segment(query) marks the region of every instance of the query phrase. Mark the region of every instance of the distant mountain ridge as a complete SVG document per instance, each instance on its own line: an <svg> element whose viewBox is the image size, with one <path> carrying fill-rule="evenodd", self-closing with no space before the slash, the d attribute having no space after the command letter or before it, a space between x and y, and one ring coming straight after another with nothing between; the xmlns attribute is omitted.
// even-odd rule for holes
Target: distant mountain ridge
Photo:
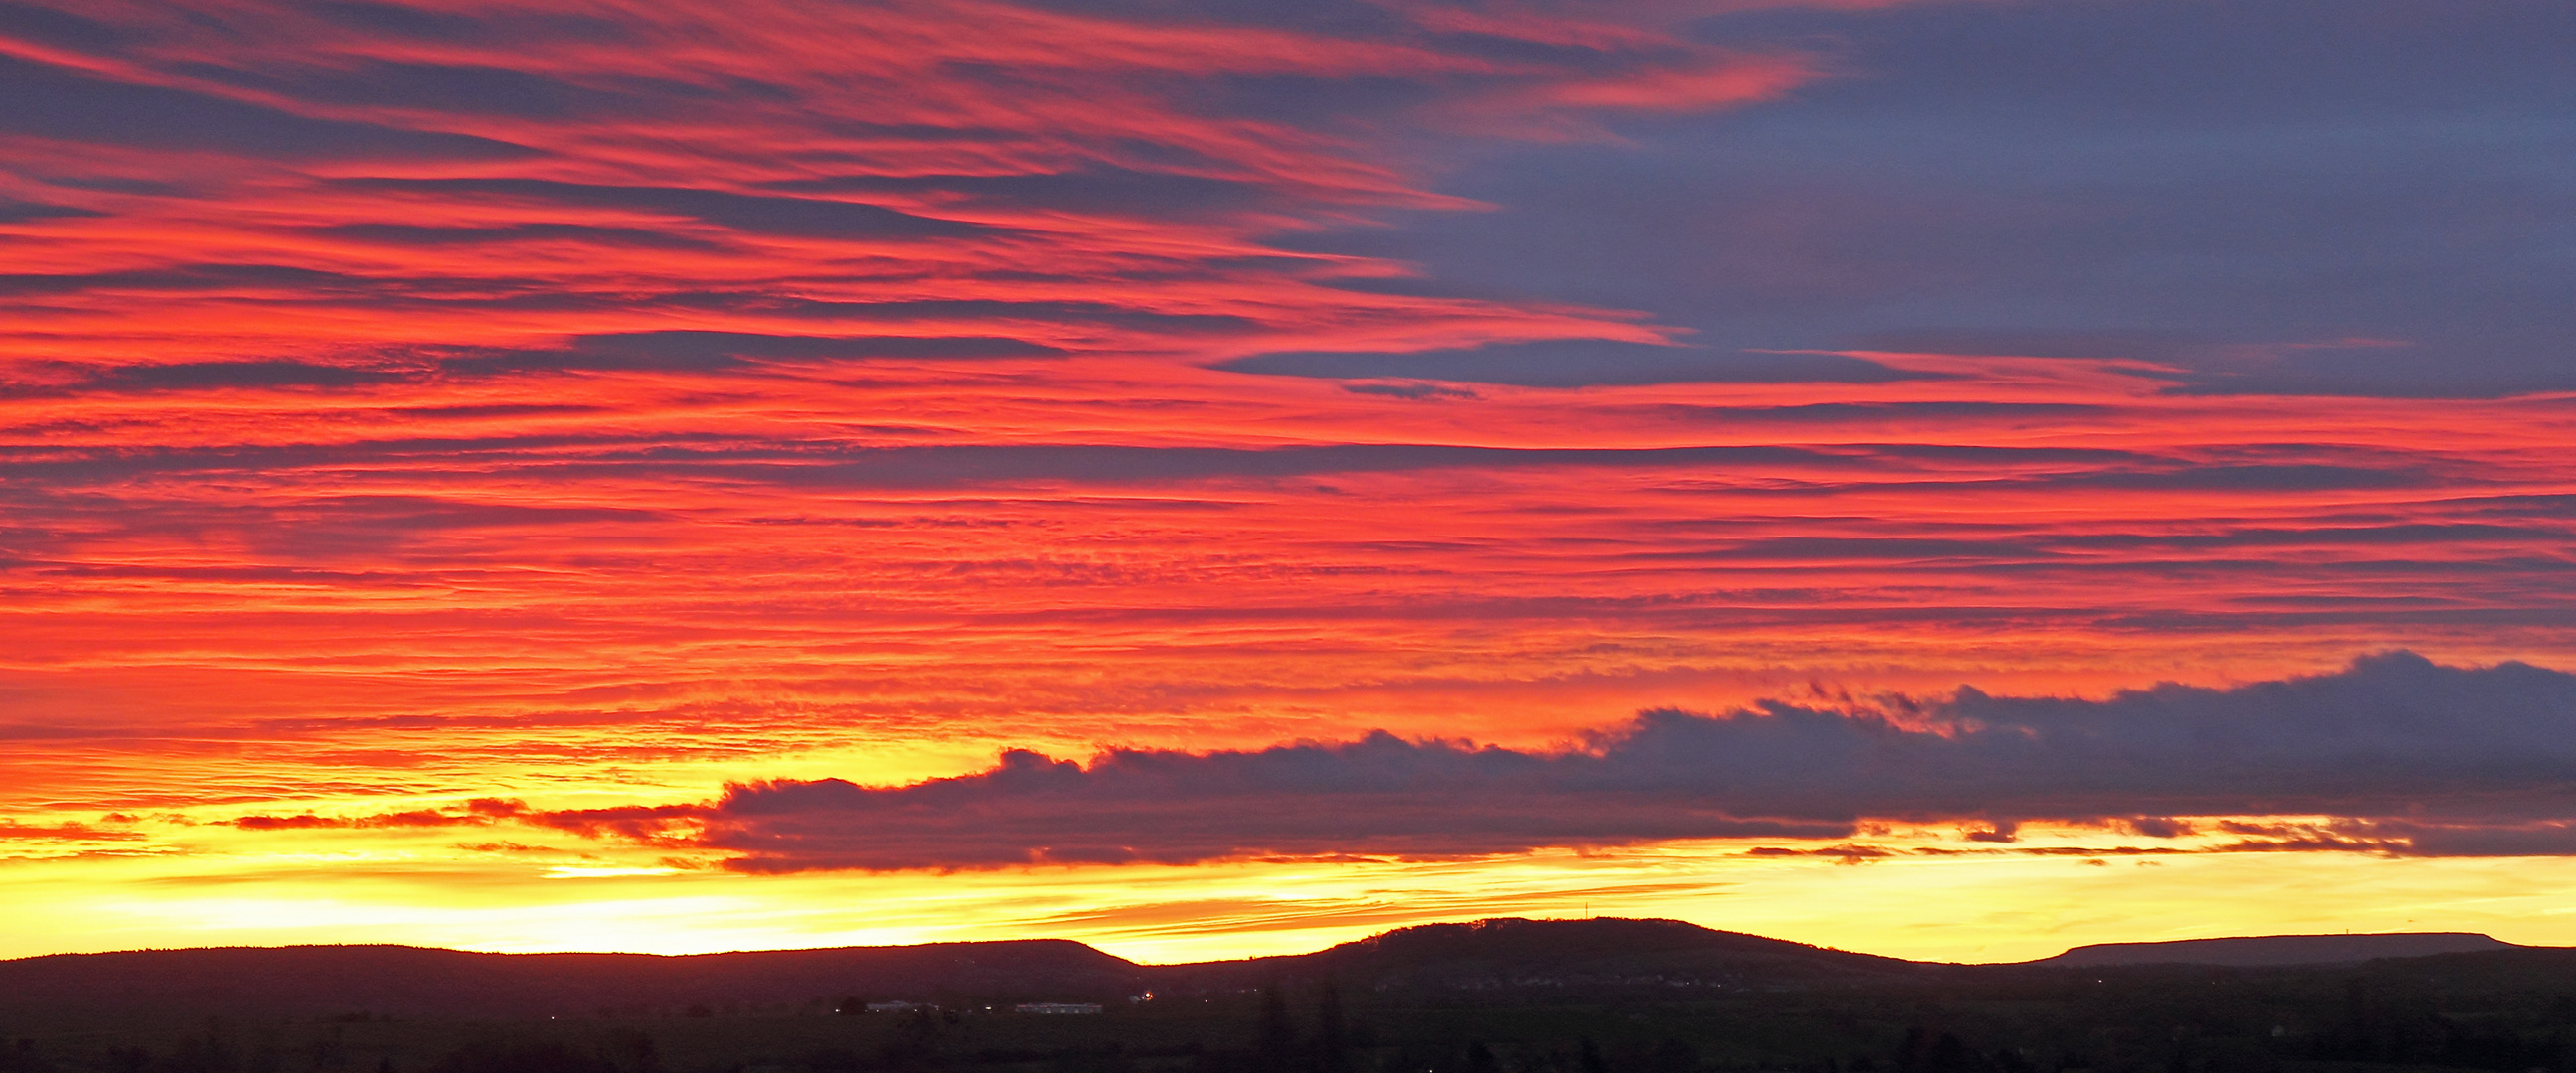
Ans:
<svg viewBox="0 0 2576 1073"><path fill-rule="evenodd" d="M1922 971L1931 965L1713 929L1674 920L1609 918L1545 920L1498 918L1475 922L1410 926L1310 954L1168 967L1201 979L1257 982L1278 977L1335 978L1361 986L1459 988L1557 983L1593 985L1626 982L1694 983L1720 986L1890 977Z"/></svg>
<svg viewBox="0 0 2576 1073"><path fill-rule="evenodd" d="M2084 967L2109 965L2190 964L2250 967L2345 964L2381 959L2526 948L2477 933L2453 932L2326 934L2218 938L2152 942L2094 944L2076 947L2053 957L2023 964L2038 966Z"/></svg>
<svg viewBox="0 0 2576 1073"><path fill-rule="evenodd" d="M0 1009L178 1008L236 1014L365 1012L409 1016L515 1017L631 1009L665 1011L698 1005L795 1004L853 996L968 992L1003 997L1127 994L1141 981L1142 966L1067 939L726 953L679 956L602 953L499 954L401 946L321 946L209 948L43 956L0 962Z"/></svg>
<svg viewBox="0 0 2576 1073"><path fill-rule="evenodd" d="M2468 933L2284 936L2086 946L2041 961L1993 966L1929 963L1848 952L1666 920L1500 920L1407 927L1309 954L1196 964L1142 965L1066 939L740 952L683 956L584 953L500 954L399 946L327 946L214 948L42 956L0 962L0 1013L157 1010L246 1015L367 1013L376 1015L515 1018L606 1012L673 1013L705 1006L720 1011L836 1004L845 998L953 1001L1117 1001L1148 990L1167 993L1240 991L1283 980L1336 980L1346 987L1445 991L1511 988L1801 989L1949 979L1959 974L2165 963L2259 966L2325 964L2464 952L2535 950Z"/></svg>

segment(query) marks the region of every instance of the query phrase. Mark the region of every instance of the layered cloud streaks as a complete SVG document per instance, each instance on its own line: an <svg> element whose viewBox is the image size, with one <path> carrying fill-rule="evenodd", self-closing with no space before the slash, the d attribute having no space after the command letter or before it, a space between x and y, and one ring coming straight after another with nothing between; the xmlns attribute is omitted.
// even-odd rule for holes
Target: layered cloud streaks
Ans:
<svg viewBox="0 0 2576 1073"><path fill-rule="evenodd" d="M1896 852L1869 824L1977 825L1976 851L2039 852L2014 826L2059 821L2167 850L2323 846L2417 855L2560 851L2564 667L2576 658L2576 382L2566 375L2568 139L2563 3L2173 3L1173 4L1100 0L338 2L0 4L0 841L45 875L286 875L326 844L387 874L568 875L726 861L744 884L892 869L1512 854L1695 838L1792 854Z"/></svg>

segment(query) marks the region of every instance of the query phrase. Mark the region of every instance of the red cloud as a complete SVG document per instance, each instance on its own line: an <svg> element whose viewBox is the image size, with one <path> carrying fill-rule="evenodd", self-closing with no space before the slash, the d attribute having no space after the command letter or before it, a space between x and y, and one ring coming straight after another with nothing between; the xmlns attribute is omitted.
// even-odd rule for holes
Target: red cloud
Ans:
<svg viewBox="0 0 2576 1073"><path fill-rule="evenodd" d="M2570 486L2562 401L2214 399L2184 392L2152 338L2018 348L2004 335L1886 341L1882 350L1760 355L1601 302L1454 285L1366 240L1402 214L1494 207L1458 194L1499 140L1597 135L1588 125L1769 103L1837 70L1832 58L1711 43L1685 16L1758 5L1389 5L1385 22L1180 22L995 3L182 4L98 0L16 22L0 55L0 692L15 801L216 809L268 830L530 824L645 842L778 834L780 868L817 861L943 860L946 846L846 847L826 856L779 829L726 829L710 805L312 815L273 803L327 794L451 793L516 782L495 772L605 778L629 763L721 760L733 771L783 752L909 737L1132 742L1143 754L1348 736L1473 733L1540 755L1602 712L1687 703L1703 709L1821 674L1927 690L2003 673L2013 692L2099 691L2186 669L2198 681L2274 678L2397 639L2464 660L2564 651ZM1390 853L1650 836L1619 813L1569 804L1569 827L1537 829L1508 811L1382 833ZM1069 859L1330 850L1329 815L1250 839L1223 827L1142 847L1076 841L1042 826L995 851ZM1860 285L1843 260L1780 255L1752 265L1767 294L1801 298ZM2556 816L2370 836L2413 846L2548 845ZM1853 206L1801 186L1741 220L1793 239ZM2180 802L2080 796L2085 816L2161 837ZM1751 831L1778 818L1748 803L1681 814L1674 829ZM2007 818L1965 796L1943 815Z"/></svg>

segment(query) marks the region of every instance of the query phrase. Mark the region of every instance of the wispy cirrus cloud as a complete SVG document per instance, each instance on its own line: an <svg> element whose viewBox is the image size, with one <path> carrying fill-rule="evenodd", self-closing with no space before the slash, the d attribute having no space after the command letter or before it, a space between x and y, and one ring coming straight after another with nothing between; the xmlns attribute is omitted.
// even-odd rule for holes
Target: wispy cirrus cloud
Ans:
<svg viewBox="0 0 2576 1073"><path fill-rule="evenodd" d="M168 317L119 317L120 304L141 293L188 294L235 325L230 342L164 336L186 350L217 344L247 360L341 361L393 343L538 349L566 337L657 330L758 331L788 315L814 335L827 302L1017 302L1019 343L1050 349L1205 352L1201 332L1159 333L1153 314L1233 317L1237 339L1309 335L1329 322L1416 339L1658 335L1614 310L1369 296L1318 284L1335 275L1402 274L1402 266L1287 254L1261 237L1399 206L1461 206L1385 150L1465 100L1529 100L1554 109L1731 107L1772 97L1816 76L1783 53L1749 54L1647 29L1507 49L1495 33L1460 34L1388 9L1358 26L1122 16L1116 12L948 2L851 7L662 5L612 10L209 3L186 19L151 7L27 8L16 18L25 47L0 66L18 101L7 131L26 143L20 185L41 192L57 259L11 278L9 288L149 334L167 332ZM333 312L410 307L415 329L383 338L319 327ZM1064 324L1041 309L1071 300L1138 315L1115 329L1092 317ZM1498 105L1484 136L1540 132L1524 105ZM173 151L233 158L176 179L152 157ZM773 302L709 309L696 296L729 287ZM991 331L989 321L917 310L933 329ZM146 245L83 240L140 226L169 237ZM1568 14L1524 19L1533 28L1584 23Z"/></svg>
<svg viewBox="0 0 2576 1073"><path fill-rule="evenodd" d="M1942 851L2037 852L2010 824L2069 818L2162 846L2547 847L2560 820L2420 784L2427 812L2333 775L2346 726L2299 707L2303 680L2445 690L2453 672L2347 659L2403 646L2490 683L2576 653L2567 551L2576 520L2563 361L2567 9L2551 0L2085 4L1671 2L1171 4L1151 0L577 3L101 2L0 4L0 699L0 810L41 831L109 812L180 816L217 873L223 848L325 839L434 855L468 830L538 825L761 869L1496 851L1730 832L1804 854L1872 844L1859 816L1953 815L1991 838ZM2123 783L2118 718L2218 736L2236 722L2317 729L2262 772L2178 744L2159 754L2210 779ZM2076 705L1961 695L1934 705L2049 742L2026 757L2000 731L1942 735L1841 696L1941 696L1958 682ZM1742 793L1733 755L1774 745L1840 794ZM971 851L875 822L909 801L959 840L984 815L997 840ZM2548 797L2522 774L2465 771L2429 750L2409 761L2523 803ZM1271 781L1254 816L1188 812L1235 770ZM1636 710L1658 712L1572 753L1549 746ZM2320 780L2267 805L2245 796L2274 776ZM1392 811L1409 779L1463 791ZM2100 767L2102 793L2032 766ZM1657 784L1650 745L1697 765ZM1011 765L939 783L1002 748Z"/></svg>

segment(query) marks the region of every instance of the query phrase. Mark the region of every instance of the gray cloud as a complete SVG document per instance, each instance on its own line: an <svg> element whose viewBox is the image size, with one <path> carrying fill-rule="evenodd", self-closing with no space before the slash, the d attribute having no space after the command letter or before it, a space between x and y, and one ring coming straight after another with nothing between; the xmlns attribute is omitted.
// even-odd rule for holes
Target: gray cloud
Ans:
<svg viewBox="0 0 2576 1073"><path fill-rule="evenodd" d="M110 291L175 292L196 293L240 290L314 292L355 289L366 286L371 281L349 275L290 266L258 264L188 264L163 268L78 274L0 273L0 295L12 297Z"/></svg>
<svg viewBox="0 0 2576 1073"><path fill-rule="evenodd" d="M495 115L534 119L590 119L647 115L668 109L672 102L647 95L602 91L537 73L478 65L365 61L346 68L295 68L283 70L248 70L211 63L175 63L172 69L223 83L335 106L384 107L474 115Z"/></svg>
<svg viewBox="0 0 2576 1073"><path fill-rule="evenodd" d="M1209 480L1273 480L1343 473L1566 467L1669 471L1703 478L1758 474L1780 466L1848 475L1851 485L1814 481L1775 494L1802 495L1873 485L1892 469L1910 473L1901 486L1919 491L1938 483L2039 488L2288 489L2416 487L2435 479L2407 467L2289 463L2203 466L2186 459L2098 449L1879 445L1824 448L1754 445L1647 448L1510 448L1416 443L1338 444L1270 448L1168 447L1117 444L955 444L896 447L749 445L709 437L522 436L497 438L403 438L345 444L78 452L0 442L0 458L28 486L66 486L161 474L249 471L315 465L365 465L456 453L526 462L559 479L612 472L686 474L787 485L868 488L978 487L1027 483L1138 485ZM747 370L765 362L1046 356L1050 352L1006 339L881 337L833 338L673 332L596 337L563 349L473 351L436 357L435 367L455 375L551 369ZM350 370L281 362L139 367L102 372L106 383L133 388L360 384L402 369ZM2005 559L2056 559L2051 536L1980 542L1975 546ZM1737 540L1672 555L1728 555L1758 549ZM2293 535L2255 531L2248 543L2269 546L2296 539ZM2501 533L2464 529L2450 535L2467 542Z"/></svg>
<svg viewBox="0 0 2576 1073"><path fill-rule="evenodd" d="M25 222L39 219L70 218L103 215L93 211L79 208L0 197L0 224Z"/></svg>
<svg viewBox="0 0 2576 1073"><path fill-rule="evenodd" d="M1292 209L1297 203L1276 190L1255 181L1183 173L1148 171L1095 163L1079 169L1051 173L1006 175L840 176L823 179L780 181L767 186L778 191L817 193L893 191L906 192L945 191L985 204L1113 215L1138 215L1161 219L1221 214L1261 208Z"/></svg>
<svg viewBox="0 0 2576 1073"><path fill-rule="evenodd" d="M871 204L824 199L744 194L712 189L594 185L527 179L350 179L349 185L365 188L411 190L585 207L659 213L690 218L743 233L853 239L926 240L1009 234L1007 230L963 222L919 216Z"/></svg>
<svg viewBox="0 0 2576 1073"><path fill-rule="evenodd" d="M527 242L570 242L597 246L663 249L713 250L722 247L706 241L642 228L589 226L572 224L519 224L486 227L409 225L381 223L363 223L314 228L314 233L371 244L412 248L490 245Z"/></svg>
<svg viewBox="0 0 2576 1073"><path fill-rule="evenodd" d="M1455 399L1473 399L1479 397L1472 391L1430 383L1412 382L1385 383L1381 382L1361 382L1343 384L1341 389L1348 393L1414 400Z"/></svg>
<svg viewBox="0 0 2576 1073"><path fill-rule="evenodd" d="M1651 345L1604 340L1563 340L1404 352L1281 352L1248 356L1217 363L1212 367L1236 372L1350 379L1388 378L1548 387L1567 387L1677 383L1782 383L1805 382L1866 383L1923 378L1858 358L1819 354L1778 355L1730 353L1696 347Z"/></svg>
<svg viewBox="0 0 2576 1073"><path fill-rule="evenodd" d="M0 2L0 34L74 50L101 50L111 48L129 40L132 35L125 30L74 14L15 2Z"/></svg>
<svg viewBox="0 0 2576 1073"><path fill-rule="evenodd" d="M343 25L397 37L448 43L474 43L548 41L611 43L632 39L632 30L609 18L576 14L538 11L503 11L470 15L367 0L321 0L300 5L307 11Z"/></svg>
<svg viewBox="0 0 2576 1073"><path fill-rule="evenodd" d="M662 369L702 372L746 368L761 362L861 361L875 359L972 359L1051 357L1063 353L1056 348L1013 339L990 337L832 336L794 336L699 330L671 330L582 336L561 348L513 350L468 350L440 358L437 365L448 372L470 375L520 371Z"/></svg>
<svg viewBox="0 0 2576 1073"><path fill-rule="evenodd" d="M689 819L696 847L739 854L728 866L743 871L997 867L1035 862L1183 862L1242 856L1457 855L1693 837L1848 837L1860 820L1981 820L1982 842L2010 843L2023 820L2081 820L2161 839L2192 833L2183 815L2328 815L2352 818L2332 824L2229 825L2242 850L2347 849L2427 853L2561 853L2576 848L2576 676L2519 663L2460 669L2401 652L2361 659L2340 673L2216 689L2166 684L2101 700L1993 697L1965 687L1950 698L1880 710L1773 703L1722 717L1656 710L1574 752L1538 753L1374 734L1358 741L1203 754L1115 748L1083 765L1016 750L983 774L875 789L835 780L743 784Z"/></svg>
<svg viewBox="0 0 2576 1073"><path fill-rule="evenodd" d="M196 362L116 367L102 373L83 386L88 389L162 391L174 391L240 388L347 388L396 382L405 379L402 373L280 360L261 361Z"/></svg>
<svg viewBox="0 0 2576 1073"><path fill-rule="evenodd" d="M474 136L406 130L372 124L309 118L280 110L177 89L98 80L56 66L0 56L0 97L10 103L0 110L0 132L74 141L166 149L203 150L286 160L374 158L488 160L530 156L532 152L522 147Z"/></svg>
<svg viewBox="0 0 2576 1073"><path fill-rule="evenodd" d="M2576 331L2576 175L2564 166L2576 146L2576 8L2556 0L2273 0L2256 6L2203 0L2106 0L2096 3L1915 3L1868 9L1786 5L1705 20L1698 33L1713 45L1820 50L1842 74L1771 103L1710 116L1615 123L1631 152L1586 145L1535 146L1462 168L1444 191L1500 206L1492 213L1397 215L1399 226L1296 239L1304 247L1412 260L1444 293L1540 296L1648 311L1711 348L1834 349L1908 344L1943 353L2062 353L2172 361L2181 392L2473 397L2576 388L2568 341Z"/></svg>
<svg viewBox="0 0 2576 1073"><path fill-rule="evenodd" d="M750 370L762 364L887 360L976 360L1059 356L1058 348L1007 338L972 336L794 336L712 331L674 330L580 336L556 348L454 348L445 351L390 355L377 365L337 365L285 360L194 362L95 367L56 364L62 383L10 385L23 394L87 391L169 392L251 388L355 388L417 381L437 374L468 376L571 370L680 370L707 372ZM181 272L72 277L0 277L0 295L88 287L104 289L219 288L228 285L264 286L266 278L247 272L205 274ZM362 448L345 457L355 458L369 453Z"/></svg>
<svg viewBox="0 0 2576 1073"><path fill-rule="evenodd" d="M2085 404L1944 401L1892 403L1822 403L1781 406L1725 406L1665 405L1653 407L1651 412L1666 418L1704 422L1713 425L1788 424L1861 424L1873 421L1908 422L2021 418L2035 420L2051 420L2107 414L2110 408Z"/></svg>
<svg viewBox="0 0 2576 1073"><path fill-rule="evenodd" d="M969 319L985 322L1021 321L1054 324L1104 324L1175 333L1214 334L1258 327L1253 319L1227 314L1174 313L1094 301L1020 301L985 299L919 299L866 302L830 301L766 293L700 291L664 295L648 304L678 308L729 311L800 320L863 321L872 322Z"/></svg>

